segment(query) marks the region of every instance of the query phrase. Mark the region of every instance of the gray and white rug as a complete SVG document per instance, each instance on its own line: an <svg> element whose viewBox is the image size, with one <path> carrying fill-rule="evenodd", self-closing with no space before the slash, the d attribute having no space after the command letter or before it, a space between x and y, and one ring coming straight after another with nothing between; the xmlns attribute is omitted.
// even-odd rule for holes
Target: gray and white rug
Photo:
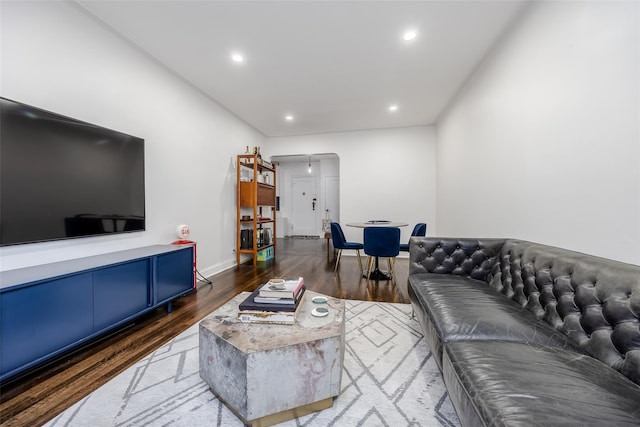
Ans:
<svg viewBox="0 0 640 427"><path fill-rule="evenodd" d="M324 426L459 426L459 422L449 399L438 368L427 345L423 339L419 324L410 318L411 306L406 304L346 301L346 344L341 393L331 408L280 424L281 427ZM244 425L211 392L199 376L198 355L198 325L196 324L49 422L46 426L182 426L197 427L201 426L240 427Z"/></svg>

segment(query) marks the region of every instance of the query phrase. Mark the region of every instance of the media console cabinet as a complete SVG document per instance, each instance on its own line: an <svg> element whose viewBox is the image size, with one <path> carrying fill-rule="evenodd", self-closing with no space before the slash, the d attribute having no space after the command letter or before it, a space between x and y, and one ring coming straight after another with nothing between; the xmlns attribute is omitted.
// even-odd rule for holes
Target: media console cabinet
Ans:
<svg viewBox="0 0 640 427"><path fill-rule="evenodd" d="M0 382L44 362L164 304L170 312L172 300L193 290L194 276L194 254L192 245L158 245L1 272L0 273Z"/></svg>

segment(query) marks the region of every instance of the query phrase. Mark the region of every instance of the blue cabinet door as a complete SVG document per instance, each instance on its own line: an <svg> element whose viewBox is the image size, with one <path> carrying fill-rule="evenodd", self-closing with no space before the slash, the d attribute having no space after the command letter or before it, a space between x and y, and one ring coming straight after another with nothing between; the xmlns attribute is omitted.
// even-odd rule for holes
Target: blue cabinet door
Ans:
<svg viewBox="0 0 640 427"><path fill-rule="evenodd" d="M160 303L176 297L192 290L194 281L193 252L193 248L189 247L182 250L160 255L156 258L156 303Z"/></svg>
<svg viewBox="0 0 640 427"><path fill-rule="evenodd" d="M1 332L0 341L1 352L0 371L3 377L18 368L22 369L35 365L44 359L83 339L92 333L93 315L92 273L83 273L0 293Z"/></svg>
<svg viewBox="0 0 640 427"><path fill-rule="evenodd" d="M94 310L94 331L99 332L147 309L152 306L151 297L151 277L150 258L139 260L94 271L94 298L93 302Z"/></svg>

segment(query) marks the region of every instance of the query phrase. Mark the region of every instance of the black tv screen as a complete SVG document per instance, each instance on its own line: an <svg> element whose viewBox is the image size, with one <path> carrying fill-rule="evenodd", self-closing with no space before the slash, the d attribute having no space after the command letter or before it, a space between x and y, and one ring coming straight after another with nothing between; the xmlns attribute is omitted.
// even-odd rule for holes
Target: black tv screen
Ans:
<svg viewBox="0 0 640 427"><path fill-rule="evenodd" d="M0 97L0 246L99 235L140 231L145 230L144 140L139 138L43 110Z"/></svg>

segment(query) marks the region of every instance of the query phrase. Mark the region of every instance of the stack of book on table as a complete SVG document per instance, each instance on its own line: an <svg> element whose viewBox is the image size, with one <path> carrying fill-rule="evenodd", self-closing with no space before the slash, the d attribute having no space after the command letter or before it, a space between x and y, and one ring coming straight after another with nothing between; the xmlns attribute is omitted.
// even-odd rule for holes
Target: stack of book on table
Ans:
<svg viewBox="0 0 640 427"><path fill-rule="evenodd" d="M242 322L251 323L294 324L306 289L303 278L299 277L296 278L274 278L251 293L239 306L238 319Z"/></svg>

